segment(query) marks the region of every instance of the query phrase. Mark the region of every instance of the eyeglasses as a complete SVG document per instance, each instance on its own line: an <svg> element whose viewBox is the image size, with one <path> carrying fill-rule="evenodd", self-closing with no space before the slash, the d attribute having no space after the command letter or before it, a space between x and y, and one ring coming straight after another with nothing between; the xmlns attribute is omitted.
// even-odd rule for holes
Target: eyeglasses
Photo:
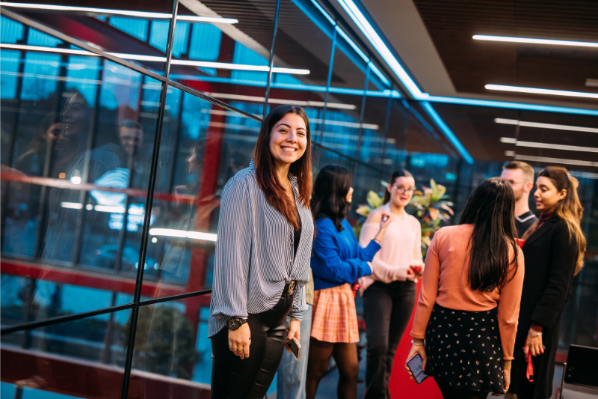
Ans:
<svg viewBox="0 0 598 399"><path fill-rule="evenodd" d="M415 190L415 188L406 188L402 186L399 186L393 185L392 188L397 190L400 194L407 193L413 193Z"/></svg>

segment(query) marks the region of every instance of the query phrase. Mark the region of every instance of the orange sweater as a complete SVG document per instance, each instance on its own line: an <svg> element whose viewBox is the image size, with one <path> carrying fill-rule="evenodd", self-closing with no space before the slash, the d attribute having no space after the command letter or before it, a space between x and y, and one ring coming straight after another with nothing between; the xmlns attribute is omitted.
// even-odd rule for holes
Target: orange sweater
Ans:
<svg viewBox="0 0 598 399"><path fill-rule="evenodd" d="M512 360L518 320L520 303L524 274L524 258L521 249L517 248L518 252L517 271L513 277L513 263L509 277L502 287L498 288L491 292L484 292L472 289L469 283L469 253L468 246L473 230L473 225L460 225L441 228L435 235L427 253L421 291L417 306L413 327L411 334L414 338L424 338L428 322L435 303L450 309L468 311L485 311L490 310L498 306L498 320L504 360Z"/></svg>

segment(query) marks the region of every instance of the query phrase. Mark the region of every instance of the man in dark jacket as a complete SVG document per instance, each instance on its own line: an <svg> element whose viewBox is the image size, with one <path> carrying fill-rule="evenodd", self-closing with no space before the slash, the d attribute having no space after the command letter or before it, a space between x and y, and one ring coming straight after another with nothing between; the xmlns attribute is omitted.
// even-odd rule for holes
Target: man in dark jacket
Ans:
<svg viewBox="0 0 598 399"><path fill-rule="evenodd" d="M516 228L520 239L527 230L530 227L537 221L537 217L529 210L529 196L534 184L534 170L529 164L519 161L511 161L504 165L501 178L509 182L514 191L516 202L515 206Z"/></svg>

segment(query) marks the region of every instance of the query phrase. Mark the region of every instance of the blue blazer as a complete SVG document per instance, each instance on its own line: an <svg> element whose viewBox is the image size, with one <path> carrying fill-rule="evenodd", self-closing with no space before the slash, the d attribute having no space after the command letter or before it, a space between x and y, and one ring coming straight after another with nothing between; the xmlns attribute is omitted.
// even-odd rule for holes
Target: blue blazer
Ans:
<svg viewBox="0 0 598 399"><path fill-rule="evenodd" d="M315 221L316 235L313 244L311 263L315 290L319 290L338 286L348 283L352 284L357 279L361 277L371 275L372 271L367 262L371 262L375 255L381 247L375 240L371 241L365 249L360 246L350 224L346 220L342 220L343 231L338 232L331 218L322 218Z"/></svg>

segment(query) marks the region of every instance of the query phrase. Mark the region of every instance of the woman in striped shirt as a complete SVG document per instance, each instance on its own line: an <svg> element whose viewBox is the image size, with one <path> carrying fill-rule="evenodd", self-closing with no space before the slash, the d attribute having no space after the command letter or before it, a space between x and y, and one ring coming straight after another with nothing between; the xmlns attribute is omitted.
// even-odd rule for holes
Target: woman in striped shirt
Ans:
<svg viewBox="0 0 598 399"><path fill-rule="evenodd" d="M212 376L212 398L264 398L280 363L285 344L295 337L298 341L302 314L307 309L304 286L308 280L313 231L313 223L309 205L312 186L311 161L311 136L308 118L302 108L290 105L283 105L273 110L263 121L255 151L255 159L248 168L240 171L226 184L221 197L221 208L216 249L208 334L212 340L213 363ZM286 318L290 311L291 320L287 331Z"/></svg>

